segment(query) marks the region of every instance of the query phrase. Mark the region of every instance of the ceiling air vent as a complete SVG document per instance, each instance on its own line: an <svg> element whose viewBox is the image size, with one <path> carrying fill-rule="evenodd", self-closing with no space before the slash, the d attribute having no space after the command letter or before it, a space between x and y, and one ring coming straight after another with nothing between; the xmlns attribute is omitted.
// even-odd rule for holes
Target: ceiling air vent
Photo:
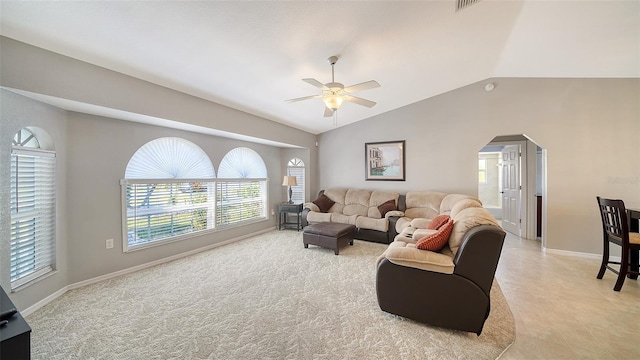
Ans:
<svg viewBox="0 0 640 360"><path fill-rule="evenodd" d="M456 3L456 11L463 9L476 3L481 0L457 0Z"/></svg>

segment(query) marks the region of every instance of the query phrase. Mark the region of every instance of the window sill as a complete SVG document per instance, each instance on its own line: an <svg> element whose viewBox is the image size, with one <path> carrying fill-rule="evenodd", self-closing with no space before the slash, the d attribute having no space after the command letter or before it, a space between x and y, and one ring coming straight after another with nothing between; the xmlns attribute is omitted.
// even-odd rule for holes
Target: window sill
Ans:
<svg viewBox="0 0 640 360"><path fill-rule="evenodd" d="M124 244L123 253L129 253L171 243L185 240L196 237L200 237L205 235L212 234L217 232L236 228L252 224L268 221L269 217L259 219L244 221L244 222L227 225L220 225L214 229L203 230L196 232L177 236L165 239L152 241L144 243L133 245Z"/></svg>

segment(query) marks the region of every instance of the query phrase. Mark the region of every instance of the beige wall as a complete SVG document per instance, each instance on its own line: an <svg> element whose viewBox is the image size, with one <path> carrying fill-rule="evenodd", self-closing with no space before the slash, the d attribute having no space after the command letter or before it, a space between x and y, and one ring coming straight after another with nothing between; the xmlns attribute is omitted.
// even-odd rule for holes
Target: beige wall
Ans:
<svg viewBox="0 0 640 360"><path fill-rule="evenodd" d="M260 231L275 228L275 216L263 222L217 232L126 254L122 253L120 186L128 160L139 147L156 138L167 136L178 136L193 142L205 151L216 169L224 155L235 147L246 146L258 152L265 162L270 179L268 188L270 208L287 198L281 181L286 165L283 160L294 154L310 164L308 188L317 187L315 135L191 96L5 38L0 36L0 99L2 114L0 125L0 238L9 239L9 162L12 135L22 127L36 125L51 134L58 153L57 168L57 249L55 274L11 294L12 299L22 311L66 286ZM156 126L63 110L6 90L7 88L20 90L133 113L294 145L294 148L285 148ZM0 246L0 285L9 289L9 246L3 241ZM105 239L114 239L114 249L105 250Z"/></svg>
<svg viewBox="0 0 640 360"><path fill-rule="evenodd" d="M477 152L497 135L525 134L547 151L547 200L546 246L551 249L597 254L602 251L600 222L595 200L597 195L624 199L629 207L640 207L640 104L640 79L537 79L497 78L490 80L496 84L495 90L487 92L482 88L489 80L477 83L353 124L321 134L319 151L320 187L344 186L372 189L387 189L402 192L413 190L436 190L477 195ZM364 181L364 145L367 141L406 140L406 182Z"/></svg>

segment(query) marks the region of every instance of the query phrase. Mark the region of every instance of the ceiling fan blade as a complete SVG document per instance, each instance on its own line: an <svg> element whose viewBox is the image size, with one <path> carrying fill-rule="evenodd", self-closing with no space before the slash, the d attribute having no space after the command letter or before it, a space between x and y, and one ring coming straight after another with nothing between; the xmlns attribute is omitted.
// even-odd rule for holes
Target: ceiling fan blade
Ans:
<svg viewBox="0 0 640 360"><path fill-rule="evenodd" d="M333 110L325 106L324 117L329 117L333 116L334 112Z"/></svg>
<svg viewBox="0 0 640 360"><path fill-rule="evenodd" d="M313 96L308 96L297 98L285 100L285 101L290 103L293 102L301 101L306 100L312 99L321 98L321 95L311 95Z"/></svg>
<svg viewBox="0 0 640 360"><path fill-rule="evenodd" d="M328 88L322 83L315 79L311 78L306 78L302 80L313 86L318 88L322 90L328 90Z"/></svg>
<svg viewBox="0 0 640 360"><path fill-rule="evenodd" d="M357 97L350 95L346 95L344 98L345 101L353 102L354 103L371 108L372 107L376 105L376 102L375 102Z"/></svg>
<svg viewBox="0 0 640 360"><path fill-rule="evenodd" d="M346 88L343 90L347 93L351 93L364 90L380 87L380 84L376 81L373 80L365 82L359 84L353 85Z"/></svg>

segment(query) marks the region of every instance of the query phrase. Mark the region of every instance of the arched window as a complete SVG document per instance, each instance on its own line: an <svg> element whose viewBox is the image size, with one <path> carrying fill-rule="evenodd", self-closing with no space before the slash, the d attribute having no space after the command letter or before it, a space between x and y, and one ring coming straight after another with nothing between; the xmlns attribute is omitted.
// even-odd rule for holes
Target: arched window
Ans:
<svg viewBox="0 0 640 360"><path fill-rule="evenodd" d="M244 147L240 147L232 150L224 156L219 167L216 212L218 225L224 226L262 220L266 220L267 208L267 171L263 160L258 153L251 149Z"/></svg>
<svg viewBox="0 0 640 360"><path fill-rule="evenodd" d="M297 204L305 202L305 164L301 159L297 158L293 158L288 162L287 169L287 174L290 176L295 176L298 185L292 187L292 201Z"/></svg>
<svg viewBox="0 0 640 360"><path fill-rule="evenodd" d="M56 166L55 151L42 147L38 137L39 135L45 143L52 143L48 135L40 128L23 128L15 134L12 142L10 179L10 212L11 216L10 225L10 274L11 288L14 289L52 271L55 267L55 170Z"/></svg>
<svg viewBox="0 0 640 360"><path fill-rule="evenodd" d="M184 139L173 137L164 137L149 142L136 151L128 163L122 183L124 220L123 225L123 242L124 252L160 243L182 239L199 232L215 228L214 214L215 200L215 174L212 164L205 152L198 146Z"/></svg>

